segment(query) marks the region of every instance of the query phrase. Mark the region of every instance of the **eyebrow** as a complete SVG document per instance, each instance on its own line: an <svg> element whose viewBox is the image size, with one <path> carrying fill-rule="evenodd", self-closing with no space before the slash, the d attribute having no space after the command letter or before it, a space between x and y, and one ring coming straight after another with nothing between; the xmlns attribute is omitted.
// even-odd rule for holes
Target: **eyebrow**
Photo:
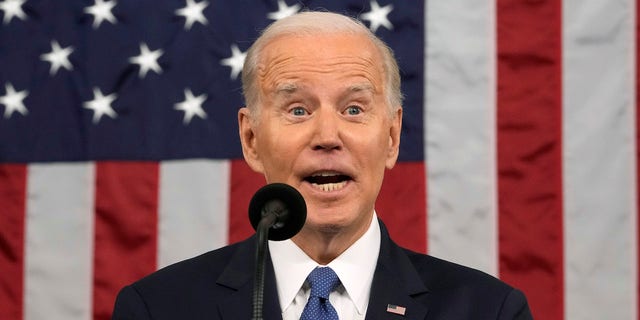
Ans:
<svg viewBox="0 0 640 320"><path fill-rule="evenodd" d="M351 85L348 89L349 91L354 92L368 91L375 92L374 87L369 83L359 83L357 84Z"/></svg>
<svg viewBox="0 0 640 320"><path fill-rule="evenodd" d="M291 94L298 90L299 87L294 83L281 83L283 84L278 84L276 87L275 93L278 94L283 94L281 93L287 94Z"/></svg>
<svg viewBox="0 0 640 320"><path fill-rule="evenodd" d="M283 83L277 85L275 91L276 95L283 94L291 94L296 92L299 88L298 84L292 83ZM366 91L375 92L374 86L369 83L359 83L351 85L347 88L347 91L352 92L361 92Z"/></svg>

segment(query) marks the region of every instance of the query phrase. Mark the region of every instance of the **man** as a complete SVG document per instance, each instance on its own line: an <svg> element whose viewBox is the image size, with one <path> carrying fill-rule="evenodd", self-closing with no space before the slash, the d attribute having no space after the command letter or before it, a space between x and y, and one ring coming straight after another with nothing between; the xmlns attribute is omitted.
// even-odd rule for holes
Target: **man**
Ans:
<svg viewBox="0 0 640 320"><path fill-rule="evenodd" d="M398 157L402 115L399 71L391 51L364 26L351 18L331 13L305 12L280 20L270 26L248 51L243 72L243 87L247 106L238 112L239 130L245 159L252 169L263 174L268 183L278 182L287 183L301 192L307 204L308 216L303 229L290 240L269 243L265 290L264 319L477 319L531 319L529 308L521 292L484 273L400 248L391 241L383 224L378 221L374 209L385 171L393 167ZM113 319L247 319L251 317L255 239L250 239L165 268L123 289L117 298Z"/></svg>

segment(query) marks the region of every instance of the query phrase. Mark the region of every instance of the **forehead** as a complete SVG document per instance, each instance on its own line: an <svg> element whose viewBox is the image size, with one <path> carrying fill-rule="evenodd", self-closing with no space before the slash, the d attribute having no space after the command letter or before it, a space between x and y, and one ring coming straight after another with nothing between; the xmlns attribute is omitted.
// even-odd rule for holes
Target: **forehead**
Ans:
<svg viewBox="0 0 640 320"><path fill-rule="evenodd" d="M352 88L356 82L358 86L367 86L380 93L382 89L383 70L381 56L378 50L369 38L365 35L343 34L320 34L316 35L295 36L291 35L277 37L272 40L264 47L261 60L258 65L258 80L262 89L271 92L291 86L297 87L300 83L316 81L347 81L344 85Z"/></svg>

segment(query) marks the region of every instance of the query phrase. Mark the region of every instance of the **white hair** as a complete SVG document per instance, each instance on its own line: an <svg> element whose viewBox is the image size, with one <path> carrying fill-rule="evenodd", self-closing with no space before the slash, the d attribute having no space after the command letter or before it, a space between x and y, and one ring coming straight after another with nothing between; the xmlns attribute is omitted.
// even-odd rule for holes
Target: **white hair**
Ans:
<svg viewBox="0 0 640 320"><path fill-rule="evenodd" d="M242 72L242 83L245 102L248 108L254 113L259 102L259 92L256 77L256 70L260 61L263 48L272 40L281 36L302 36L322 34L343 34L364 35L368 37L379 51L382 57L383 68L385 75L385 97L391 113L402 105L402 98L399 69L391 49L364 25L356 19L339 14L328 12L303 12L279 20L268 26L248 50Z"/></svg>

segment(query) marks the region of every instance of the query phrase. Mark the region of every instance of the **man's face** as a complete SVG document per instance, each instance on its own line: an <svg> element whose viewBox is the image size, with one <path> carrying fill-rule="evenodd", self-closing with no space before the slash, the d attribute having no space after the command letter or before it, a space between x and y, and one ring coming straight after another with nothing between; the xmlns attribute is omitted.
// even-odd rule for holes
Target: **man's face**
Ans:
<svg viewBox="0 0 640 320"><path fill-rule="evenodd" d="M298 37L289 36L277 38L266 46L257 73L259 92L258 120L251 122L248 109L242 109L239 114L240 131L245 159L254 170L263 173L268 183L281 182L289 184L301 192L307 203L308 213L305 230L324 232L351 230L359 234L367 228L382 181L385 169L393 167L397 158L401 123L401 108L391 115L385 97L384 76L380 54L368 38L361 35L323 35Z"/></svg>

